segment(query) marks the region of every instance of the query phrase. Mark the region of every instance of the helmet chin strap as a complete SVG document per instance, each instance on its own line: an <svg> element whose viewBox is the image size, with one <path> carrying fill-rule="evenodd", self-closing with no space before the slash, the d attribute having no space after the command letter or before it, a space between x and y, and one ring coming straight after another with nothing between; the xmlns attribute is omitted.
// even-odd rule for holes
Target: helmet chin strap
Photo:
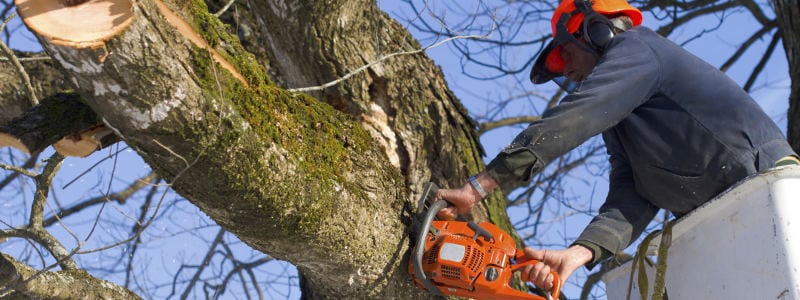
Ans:
<svg viewBox="0 0 800 300"><path fill-rule="evenodd" d="M591 48L586 45L579 40L578 39L577 45L580 49L590 53L594 57L595 61L596 62L600 60L600 53L598 53L598 51Z"/></svg>

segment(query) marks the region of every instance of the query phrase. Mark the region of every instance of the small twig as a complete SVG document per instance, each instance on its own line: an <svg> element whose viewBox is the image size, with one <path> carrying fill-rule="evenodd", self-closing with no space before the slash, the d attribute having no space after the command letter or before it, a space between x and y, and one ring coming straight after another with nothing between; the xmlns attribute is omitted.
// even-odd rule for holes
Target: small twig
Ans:
<svg viewBox="0 0 800 300"><path fill-rule="evenodd" d="M512 117L496 121L486 122L479 124L478 133L482 134L499 127L517 124L527 124L536 121L540 120L542 118L539 116L522 116L518 117Z"/></svg>
<svg viewBox="0 0 800 300"><path fill-rule="evenodd" d="M51 57L47 56L38 56L34 57L28 57L18 58L18 61L22 62L35 61L47 60L51 60ZM11 60L5 57L0 57L0 61L9 61Z"/></svg>
<svg viewBox="0 0 800 300"><path fill-rule="evenodd" d="M0 163L0 168L16 172L19 174L34 178L38 175L21 167L20 167L8 165Z"/></svg>
<svg viewBox="0 0 800 300"><path fill-rule="evenodd" d="M23 84L25 87L29 96L30 101L33 107L39 103L34 90L31 84L29 76L12 50L0 39L0 49L7 55L8 59L12 62L19 73L23 81ZM0 28L0 33L4 30L7 25L18 13L15 12L5 20Z"/></svg>
<svg viewBox="0 0 800 300"><path fill-rule="evenodd" d="M187 299L192 289L199 279L206 267L210 262L217 246L219 244L223 241L225 230L220 228L206 255L195 273L183 292L180 297L182 299Z"/></svg>
<svg viewBox="0 0 800 300"><path fill-rule="evenodd" d="M230 0L224 7L214 14L214 16L219 17L224 13L234 4L236 0Z"/></svg>
<svg viewBox="0 0 800 300"><path fill-rule="evenodd" d="M115 157L120 153L125 150L129 149L129 145L115 152L100 160L78 175L62 187L62 189L65 189L75 182L83 176L87 174L93 169L98 166L102 163L107 160Z"/></svg>
<svg viewBox="0 0 800 300"><path fill-rule="evenodd" d="M488 35L485 36L472 35L468 36L456 36L448 38L423 48L410 51L403 51L392 53L388 55L380 57L379 59L362 66L351 72L335 80L319 86L300 88L286 90L290 92L305 92L322 90L335 85L373 66L393 57L403 55L414 55L442 45L450 41L458 39L483 39L488 37Z"/></svg>
<svg viewBox="0 0 800 300"><path fill-rule="evenodd" d="M152 180L153 184L145 197L145 200L141 207L139 218L133 227L132 232L136 237L130 248L126 270L125 284L124 287L128 288L130 284L134 266L134 259L139 245L142 243L140 234L137 234L144 223L145 223L150 206L158 190L158 185L155 185L159 179L157 177Z"/></svg>
<svg viewBox="0 0 800 300"><path fill-rule="evenodd" d="M164 145L157 140L153 139L153 142L167 151L171 154L180 159L186 164L187 168L190 166L189 162L184 158L165 145Z"/></svg>

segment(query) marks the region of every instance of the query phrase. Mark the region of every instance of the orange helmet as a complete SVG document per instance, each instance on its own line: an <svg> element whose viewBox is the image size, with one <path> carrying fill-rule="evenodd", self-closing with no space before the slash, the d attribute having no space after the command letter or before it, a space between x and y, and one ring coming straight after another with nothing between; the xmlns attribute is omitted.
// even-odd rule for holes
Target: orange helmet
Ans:
<svg viewBox="0 0 800 300"><path fill-rule="evenodd" d="M569 39L582 27L585 18L584 13L576 4L577 1L580 7L583 1L591 3L591 9L598 14L608 17L614 17L622 15L630 17L634 26L640 25L642 21L642 15L641 11L631 5L625 0L563 0L556 9L551 20L552 31L554 39L549 43L538 59L531 74L531 80L535 83L543 83L548 81L559 74L563 73L564 67L564 62L560 53L561 45ZM562 34L568 36L559 36L560 31Z"/></svg>

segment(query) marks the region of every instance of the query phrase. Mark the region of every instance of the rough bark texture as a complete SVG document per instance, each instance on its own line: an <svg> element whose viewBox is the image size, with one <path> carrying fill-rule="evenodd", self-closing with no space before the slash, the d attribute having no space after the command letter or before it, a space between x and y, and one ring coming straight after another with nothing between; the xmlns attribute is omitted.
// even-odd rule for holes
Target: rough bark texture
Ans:
<svg viewBox="0 0 800 300"><path fill-rule="evenodd" d="M378 9L373 1L238 1L241 20L249 20L249 33L230 34L231 29L209 14L203 1L165 1L168 7L188 23L247 80L246 86L213 60L209 50L196 47L164 19L155 4L161 0L136 1L134 24L99 50L78 50L54 45L43 39L42 44L95 113L144 158L174 189L208 214L217 223L254 248L297 265L316 298L412 298L425 296L411 286L402 261L407 255L406 207L413 204L424 183L432 179L444 187L463 183L466 177L482 168L481 151L471 120L446 86L440 69L422 54L386 60L340 84L309 96L285 91L281 87L304 87L331 81L390 52L420 48L408 33ZM495 196L476 211L475 219L490 218L512 232L502 200ZM239 44L240 37L256 56L249 53Z"/></svg>
<svg viewBox="0 0 800 300"><path fill-rule="evenodd" d="M95 278L80 270L52 272L47 271L37 274L39 271L17 261L8 255L0 253L0 298L7 299L140 299L137 295L125 289L106 281ZM5 288L12 288L13 292L8 292Z"/></svg>
<svg viewBox="0 0 800 300"><path fill-rule="evenodd" d="M772 0L774 7L783 41L783 45L786 53L789 66L789 73L791 80L791 84L789 102L789 109L787 117L788 121L788 140L796 152L800 153L800 3L795 0Z"/></svg>
<svg viewBox="0 0 800 300"><path fill-rule="evenodd" d="M309 93L343 113L353 116L386 151L391 163L400 169L406 184L405 188L414 196L418 195L426 182L432 180L443 186L462 184L468 176L483 168L482 151L475 129L476 125L468 116L465 109L448 88L441 70L424 54L402 56L386 60L334 87ZM420 45L409 33L376 6L374 1L363 0L266 2L255 0L237 1L238 7L221 18L237 30L243 46L265 65L274 81L286 88L312 87L336 80L356 69L392 53L420 49ZM473 218L481 220L487 218L510 232L514 231L506 216L504 200L498 192L473 212ZM217 0L210 2L221 8L228 1Z"/></svg>
<svg viewBox="0 0 800 300"><path fill-rule="evenodd" d="M400 168L407 182L407 189L417 192L429 178L449 179L451 184L461 184L467 176L483 166L481 159L482 152L475 131L475 125L467 115L465 110L447 87L440 69L422 53L392 58L350 78L345 83L310 94L357 119L386 150L391 162ZM372 0L307 1L292 0L279 2L244 0L236 14L230 14L231 21L238 28L245 47L263 61L268 62L270 75L280 85L287 88L297 88L315 86L338 79L353 70L394 52L421 49L420 45L398 24L376 7Z"/></svg>
<svg viewBox="0 0 800 300"><path fill-rule="evenodd" d="M18 72L10 61L2 61L0 64L0 108L0 125L7 124L14 118L20 115L27 109L31 107L31 103L23 85L21 78ZM43 98L57 93L65 91L71 88L64 79L64 75L55 67L52 61L48 60L37 60L33 61L23 61L22 64L29 74L35 74L35 76L31 76L31 84L39 98ZM17 57L24 58L32 56L31 54L18 52Z"/></svg>

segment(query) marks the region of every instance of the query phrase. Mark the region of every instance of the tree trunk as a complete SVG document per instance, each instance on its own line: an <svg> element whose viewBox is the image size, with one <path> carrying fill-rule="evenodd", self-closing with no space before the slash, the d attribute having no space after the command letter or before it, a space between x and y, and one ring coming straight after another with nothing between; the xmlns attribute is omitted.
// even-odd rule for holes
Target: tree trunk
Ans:
<svg viewBox="0 0 800 300"><path fill-rule="evenodd" d="M791 80L791 84L789 100L789 110L787 115L788 125L787 131L788 139L790 144L796 152L800 153L800 4L794 0L772 0L777 18L778 22L779 30L782 35L783 43L789 67L789 73Z"/></svg>
<svg viewBox="0 0 800 300"><path fill-rule="evenodd" d="M423 184L431 179L443 185L459 184L483 167L481 150L472 123L458 101L446 87L441 71L421 53L383 61L335 86L313 94L321 100L287 91L272 83L262 65L267 65L274 80L289 88L315 85L333 80L388 53L420 48L410 35L378 9L373 1L284 1L280 3L248 0L241 4L252 8L251 33L263 51L259 60L241 47L238 37L209 13L202 0L182 1L141 0L133 5L134 20L127 29L96 49L73 49L43 37L39 40L99 117L146 160L174 189L247 244L274 257L295 264L317 296L329 298L351 298L422 297L411 286L403 262L408 250L406 207L413 205ZM502 200L495 196L477 211L476 220L488 216L511 232Z"/></svg>

